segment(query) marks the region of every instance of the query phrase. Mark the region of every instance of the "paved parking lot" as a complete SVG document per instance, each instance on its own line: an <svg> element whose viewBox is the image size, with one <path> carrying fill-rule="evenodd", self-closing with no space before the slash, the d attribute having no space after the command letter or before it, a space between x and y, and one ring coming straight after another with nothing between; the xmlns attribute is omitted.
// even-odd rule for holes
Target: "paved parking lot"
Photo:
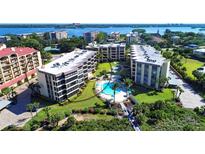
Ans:
<svg viewBox="0 0 205 154"><path fill-rule="evenodd" d="M175 84L174 83L179 86L185 91L181 94L180 99L182 103L185 108L192 108L192 109L197 107L205 105L205 101L204 100L199 94L195 92L191 86L187 83L185 82L181 79L172 71L170 71L170 75L171 79L170 83L171 83Z"/></svg>
<svg viewBox="0 0 205 154"><path fill-rule="evenodd" d="M26 105L30 103L31 103L31 91L32 90L28 89L27 83L24 84L16 88L15 91L16 91L18 96L17 97L17 103L16 105L12 105L6 109L3 109L0 113L0 130L5 127L12 124L19 125L23 125L30 117L31 119L31 115L30 113L26 111ZM33 83L35 80L34 78Z"/></svg>

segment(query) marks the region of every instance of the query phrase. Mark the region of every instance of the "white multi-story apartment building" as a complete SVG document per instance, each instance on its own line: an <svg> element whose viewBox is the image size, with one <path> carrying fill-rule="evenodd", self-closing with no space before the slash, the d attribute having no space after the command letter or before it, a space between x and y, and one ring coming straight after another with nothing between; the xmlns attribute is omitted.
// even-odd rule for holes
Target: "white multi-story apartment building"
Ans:
<svg viewBox="0 0 205 154"><path fill-rule="evenodd" d="M37 72L38 76L38 79L40 87L40 91L41 95L45 96L52 99L56 101L63 101L67 99L77 93L81 87L85 84L85 82L88 78L90 72L94 71L97 63L96 57L97 51L93 51L83 50L78 49L70 53L68 53L61 57L42 67L39 67Z"/></svg>
<svg viewBox="0 0 205 154"><path fill-rule="evenodd" d="M160 53L160 52L153 48L153 47L146 45L132 45L131 48L131 76L133 80L134 80L136 84L146 85L156 89L160 88L159 87L160 78L163 77L168 77L169 73L170 61L165 59Z"/></svg>
<svg viewBox="0 0 205 154"><path fill-rule="evenodd" d="M127 34L126 37L126 42L127 44L136 43L139 41L139 36L138 32L131 32Z"/></svg>
<svg viewBox="0 0 205 154"><path fill-rule="evenodd" d="M114 43L106 44L95 44L91 43L85 48L91 50L98 51L98 61L102 62L103 61L110 61L123 60L125 59L126 45L124 44L112 44Z"/></svg>
<svg viewBox="0 0 205 154"><path fill-rule="evenodd" d="M37 67L42 65L42 62L40 52L32 48L22 47L14 47L12 48L5 48L1 50L0 51L0 91L5 88L12 86L16 86L18 84L16 83L24 82L24 79L29 78L33 75L37 74L36 73L36 69Z"/></svg>

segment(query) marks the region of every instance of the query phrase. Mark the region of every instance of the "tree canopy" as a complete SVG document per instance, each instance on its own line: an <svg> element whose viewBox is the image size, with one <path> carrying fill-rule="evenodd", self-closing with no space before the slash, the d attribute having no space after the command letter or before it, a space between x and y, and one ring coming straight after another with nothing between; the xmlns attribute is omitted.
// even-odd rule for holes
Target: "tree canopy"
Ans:
<svg viewBox="0 0 205 154"><path fill-rule="evenodd" d="M107 38L107 34L103 32L99 32L97 35L96 40L98 43L102 43L106 41Z"/></svg>
<svg viewBox="0 0 205 154"><path fill-rule="evenodd" d="M73 37L70 39L62 39L59 43L60 51L63 52L70 52L74 50L76 48L84 48L86 44L83 38L82 37L76 38L78 37Z"/></svg>

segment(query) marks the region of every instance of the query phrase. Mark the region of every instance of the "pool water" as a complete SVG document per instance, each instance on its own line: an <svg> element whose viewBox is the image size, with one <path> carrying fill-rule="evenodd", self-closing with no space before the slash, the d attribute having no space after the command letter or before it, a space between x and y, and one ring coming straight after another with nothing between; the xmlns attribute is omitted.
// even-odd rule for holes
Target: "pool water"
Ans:
<svg viewBox="0 0 205 154"><path fill-rule="evenodd" d="M114 84L115 83L110 82L112 83L107 82L107 83L102 84L102 89L104 89L101 93L113 96L114 98L114 90L112 88ZM122 92L125 92L126 94L126 89L125 85L121 84L119 88L116 89L115 94Z"/></svg>

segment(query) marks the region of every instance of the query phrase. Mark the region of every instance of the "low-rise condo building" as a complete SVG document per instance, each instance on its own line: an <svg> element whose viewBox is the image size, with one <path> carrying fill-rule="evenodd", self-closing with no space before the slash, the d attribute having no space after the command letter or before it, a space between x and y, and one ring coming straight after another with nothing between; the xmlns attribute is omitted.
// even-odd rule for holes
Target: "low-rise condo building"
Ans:
<svg viewBox="0 0 205 154"><path fill-rule="evenodd" d="M198 68L197 71L203 74L205 74L205 66Z"/></svg>
<svg viewBox="0 0 205 154"><path fill-rule="evenodd" d="M147 45L132 45L131 48L131 76L133 80L134 80L136 84L146 85L151 87L157 89L159 88L160 78L165 77L167 78L169 74L170 61L165 59L160 53L159 51L152 47Z"/></svg>
<svg viewBox="0 0 205 154"><path fill-rule="evenodd" d="M193 50L193 54L199 57L205 57L205 49L195 49L197 50Z"/></svg>
<svg viewBox="0 0 205 154"><path fill-rule="evenodd" d="M5 43L10 40L11 40L10 36L0 36L0 43Z"/></svg>
<svg viewBox="0 0 205 154"><path fill-rule="evenodd" d="M123 60L125 59L126 45L124 44L112 44L114 43L106 44L97 44L91 43L85 48L91 50L98 51L98 61L102 62L105 61L110 61Z"/></svg>
<svg viewBox="0 0 205 154"><path fill-rule="evenodd" d="M85 81L88 79L90 72L94 71L97 63L96 56L97 52L95 51L81 50L78 49L70 53L68 53L61 57L44 66L38 68L37 75L38 73L38 79L40 87L40 91L41 95L45 96L52 99L56 101L63 101L67 99L75 94L79 91L81 87L85 85Z"/></svg>
<svg viewBox="0 0 205 154"><path fill-rule="evenodd" d="M5 88L12 86L16 86L18 84L16 83L24 82L24 79L28 78L28 80L31 76L36 74L36 69L37 67L42 65L42 62L40 52L32 48L22 47L13 47L11 48L5 48L1 50L0 51L0 91Z"/></svg>

